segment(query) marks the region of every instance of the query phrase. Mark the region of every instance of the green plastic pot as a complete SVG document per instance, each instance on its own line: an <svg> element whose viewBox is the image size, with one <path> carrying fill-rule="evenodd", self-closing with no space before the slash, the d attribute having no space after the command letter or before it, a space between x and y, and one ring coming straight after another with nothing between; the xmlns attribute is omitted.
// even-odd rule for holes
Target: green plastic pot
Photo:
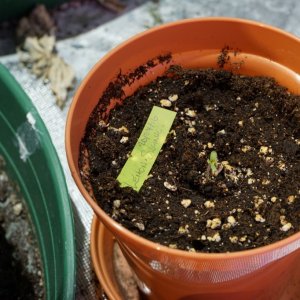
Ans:
<svg viewBox="0 0 300 300"><path fill-rule="evenodd" d="M0 154L4 157L10 177L17 183L26 202L33 222L41 253L45 278L46 292L46 299L73 299L75 291L75 250L73 216L69 197L63 172L56 152L52 143L48 132L43 122L31 101L16 81L4 67L0 64Z"/></svg>
<svg viewBox="0 0 300 300"><path fill-rule="evenodd" d="M28 13L38 4L44 4L46 7L51 8L55 6L64 2L68 2L65 0L1 0L0 7L0 22L5 21L11 19L18 18Z"/></svg>

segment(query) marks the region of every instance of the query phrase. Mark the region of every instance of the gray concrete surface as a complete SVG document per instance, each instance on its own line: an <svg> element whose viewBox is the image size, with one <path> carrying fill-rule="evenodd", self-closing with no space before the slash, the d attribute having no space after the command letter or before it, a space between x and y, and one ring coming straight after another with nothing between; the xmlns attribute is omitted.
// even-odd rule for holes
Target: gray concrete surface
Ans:
<svg viewBox="0 0 300 300"><path fill-rule="evenodd" d="M88 32L66 40L59 41L57 47L61 56L75 68L78 84L95 63L106 53L115 46L135 34L145 30L150 27L179 19L212 16L229 16L255 20L276 26L300 36L300 2L293 0L266 0L262 1L258 0L162 0L157 3L150 1L134 10L127 13ZM95 299L94 286L92 282L89 253L89 237L92 212L81 196L73 182L67 165L64 148L64 130L66 115L71 102L72 92L66 109L61 111L54 105L55 101L47 85L33 76L19 65L16 55L0 57L0 62L7 66L29 95L36 106L45 122L52 137L65 171L67 182L74 206L77 235L77 256L78 262L77 299Z"/></svg>

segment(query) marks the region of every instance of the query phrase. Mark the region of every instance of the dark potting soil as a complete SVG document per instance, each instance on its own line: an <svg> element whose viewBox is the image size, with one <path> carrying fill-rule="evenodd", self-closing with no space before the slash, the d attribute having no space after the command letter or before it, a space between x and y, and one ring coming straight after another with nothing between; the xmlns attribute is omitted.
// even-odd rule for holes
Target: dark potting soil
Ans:
<svg viewBox="0 0 300 300"><path fill-rule="evenodd" d="M3 159L0 155L0 299L10 300L23 299L45 299L43 272L41 259L35 235L33 230L31 221L24 201L20 195L18 188L9 178L5 171L5 164Z"/></svg>
<svg viewBox="0 0 300 300"><path fill-rule="evenodd" d="M112 111L107 124L101 121L103 108L99 104L91 116L81 146L81 154L79 164L83 181L87 187L92 189L96 201L111 217L133 232L155 242L174 248L203 252L228 252L254 248L269 244L287 237L300 230L300 151L299 110L300 96L292 95L285 88L280 86L271 78L236 75L228 71L208 69L202 70L186 70L173 65L165 75L138 90ZM122 189L116 179L135 145L154 105L176 111L177 115L163 147L147 179L138 193L129 187ZM218 171L212 172L209 162L211 151L216 151L218 158L216 165ZM107 102L107 92L102 100Z"/></svg>

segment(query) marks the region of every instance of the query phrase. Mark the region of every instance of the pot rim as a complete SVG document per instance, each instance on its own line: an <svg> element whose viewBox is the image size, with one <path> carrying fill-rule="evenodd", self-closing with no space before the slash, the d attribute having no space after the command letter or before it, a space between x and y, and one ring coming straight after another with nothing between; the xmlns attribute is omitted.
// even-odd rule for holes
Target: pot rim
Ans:
<svg viewBox="0 0 300 300"><path fill-rule="evenodd" d="M92 198L87 191L82 183L74 161L71 149L71 124L73 119L73 115L83 89L89 83L90 79L98 68L113 55L121 49L134 41L158 31L175 26L191 23L224 22L249 25L255 27L263 27L271 32L286 36L288 38L300 44L300 39L293 35L279 28L256 21L246 19L227 17L206 17L204 18L194 18L176 21L161 25L147 30L133 36L120 44L111 50L96 63L83 80L80 85L75 94L68 113L65 133L66 149L68 163L73 177L78 188L85 199L92 208L97 216L101 216L101 222L105 224L109 223L114 229L122 234L128 240L135 240L138 244L142 244L146 247L154 251L161 251L161 253L167 253L172 256L180 256L186 258L198 258L204 260L210 260L237 259L243 257L248 257L257 255L261 255L267 252L277 250L300 239L300 231L284 239L271 244L256 248L233 252L225 253L212 253L190 252L185 250L173 249L146 239L130 231L109 217Z"/></svg>

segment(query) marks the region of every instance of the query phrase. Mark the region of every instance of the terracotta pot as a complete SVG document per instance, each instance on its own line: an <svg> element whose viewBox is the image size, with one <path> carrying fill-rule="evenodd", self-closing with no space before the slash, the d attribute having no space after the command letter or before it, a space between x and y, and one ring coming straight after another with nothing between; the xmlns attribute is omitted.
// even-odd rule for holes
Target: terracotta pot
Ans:
<svg viewBox="0 0 300 300"><path fill-rule="evenodd" d="M238 50L238 56L232 53L229 67L242 74L273 76L280 83L286 86L293 92L299 92L300 54L300 40L278 29L259 23L244 20L224 18L207 18L180 21L152 29L136 36L113 50L97 63L81 84L75 96L69 112L66 130L66 149L71 172L81 192L103 224L109 229L119 242L123 252L138 278L139 287L149 299L279 299L288 280L295 261L300 255L300 233L273 244L256 249L233 253L211 254L191 253L162 246L135 235L113 220L99 207L89 194L81 182L78 165L79 146L88 118L108 84L116 77L120 70L125 74L161 54L172 53L172 60L167 64L161 64L150 70L142 77L124 89L126 95L132 94L137 87L150 81L163 73L170 63L176 63L186 67L217 67L217 58L222 48L227 45L233 49Z"/></svg>

